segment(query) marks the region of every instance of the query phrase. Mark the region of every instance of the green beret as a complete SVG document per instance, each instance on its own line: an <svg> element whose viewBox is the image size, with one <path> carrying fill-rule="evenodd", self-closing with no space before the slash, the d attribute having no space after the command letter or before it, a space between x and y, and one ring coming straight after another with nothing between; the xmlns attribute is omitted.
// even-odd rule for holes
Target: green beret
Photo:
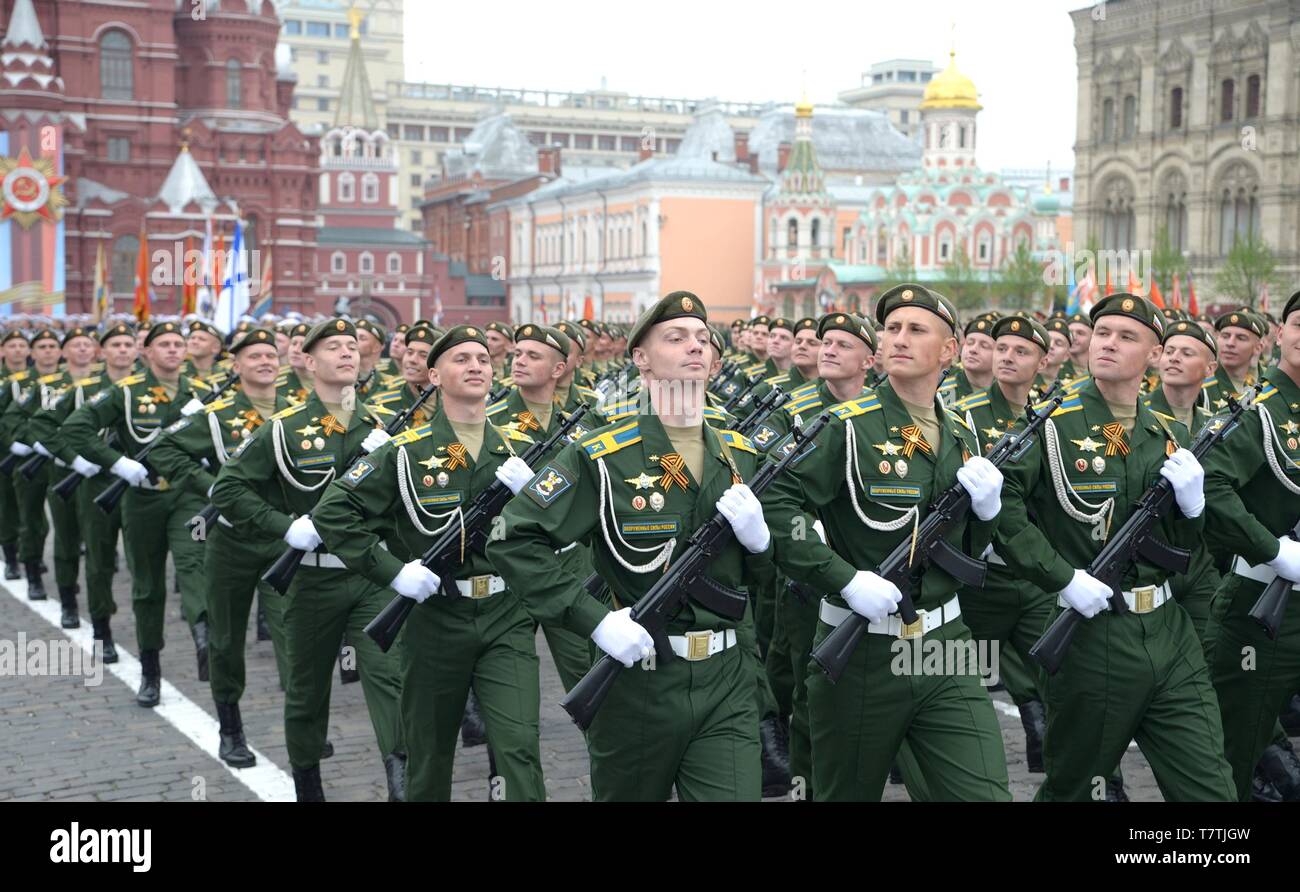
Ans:
<svg viewBox="0 0 1300 892"><path fill-rule="evenodd" d="M1037 320L1027 317L1014 315L1001 318L994 322L991 329L991 335L995 340L1005 336L1016 336L1028 340L1047 352L1050 346L1050 340L1048 336L1048 330ZM1062 320L1051 320L1059 324Z"/></svg>
<svg viewBox="0 0 1300 892"><path fill-rule="evenodd" d="M179 324L174 322L163 322L150 327L144 341L144 346L148 346L157 338L169 334L175 334L179 336L183 336L183 330Z"/></svg>
<svg viewBox="0 0 1300 892"><path fill-rule="evenodd" d="M1290 313L1300 309L1300 290L1296 290L1290 297L1286 303L1280 317L1282 322L1285 323Z"/></svg>
<svg viewBox="0 0 1300 892"><path fill-rule="evenodd" d="M35 333L30 340L30 344L34 347L36 343L42 340L52 340L59 344L60 339L57 333L51 328L42 328Z"/></svg>
<svg viewBox="0 0 1300 892"><path fill-rule="evenodd" d="M412 327L408 327L404 334L404 343L409 345L413 342L420 342L432 345L441 337L441 333L436 333L432 326L421 324Z"/></svg>
<svg viewBox="0 0 1300 892"><path fill-rule="evenodd" d="M598 333L599 330L598 325L594 320L585 319L578 320L577 324L585 329L594 333Z"/></svg>
<svg viewBox="0 0 1300 892"><path fill-rule="evenodd" d="M146 319L139 323L136 329L137 333L146 332L154 325L153 321L149 319Z"/></svg>
<svg viewBox="0 0 1300 892"><path fill-rule="evenodd" d="M93 342L96 338L94 330L78 326L68 329L65 333L62 340L62 345L66 346L73 338L80 337L90 338Z"/></svg>
<svg viewBox="0 0 1300 892"><path fill-rule="evenodd" d="M101 346L106 344L109 339L120 336L126 336L134 338L135 332L130 325L124 322L118 322L103 331L99 337L99 342Z"/></svg>
<svg viewBox="0 0 1300 892"><path fill-rule="evenodd" d="M395 329L395 335L405 335L412 327L412 325L407 323L400 323Z"/></svg>
<svg viewBox="0 0 1300 892"><path fill-rule="evenodd" d="M478 343L487 349L487 343L484 330L473 325L459 325L451 328L434 343L427 359L427 367L433 367L437 359L448 350L463 343L470 342Z"/></svg>
<svg viewBox="0 0 1300 892"><path fill-rule="evenodd" d="M726 353L725 344L721 331L711 325L709 327L710 342L713 347L717 350L720 357Z"/></svg>
<svg viewBox="0 0 1300 892"><path fill-rule="evenodd" d="M1053 311L1049 318L1052 319L1068 319L1066 312L1063 310L1060 309Z"/></svg>
<svg viewBox="0 0 1300 892"><path fill-rule="evenodd" d="M200 320L193 320L188 327L188 333L192 334L200 331L208 334L214 337L220 341L224 340L224 335L213 325L207 322Z"/></svg>
<svg viewBox="0 0 1300 892"><path fill-rule="evenodd" d="M585 350L587 345L587 336L586 331L581 325L566 321L561 321L555 326L557 330L566 335L571 341L575 341L579 345L580 349Z"/></svg>
<svg viewBox="0 0 1300 892"><path fill-rule="evenodd" d="M1081 324L1091 328L1092 326L1092 321L1085 313L1075 313L1067 317L1067 322L1071 324Z"/></svg>
<svg viewBox="0 0 1300 892"><path fill-rule="evenodd" d="M771 320L769 324L769 331L778 328L784 329L793 333L794 330L792 321L784 317L776 317Z"/></svg>
<svg viewBox="0 0 1300 892"><path fill-rule="evenodd" d="M1227 327L1238 327L1246 330L1260 337L1264 337L1267 333L1267 323L1261 318L1248 310L1237 310L1220 316L1215 320L1214 324L1217 331L1221 331Z"/></svg>
<svg viewBox="0 0 1300 892"><path fill-rule="evenodd" d="M342 335L356 338L356 330L353 323L341 318L333 318L324 321L313 327L307 334L301 348L302 352L308 352L319 342L328 337Z"/></svg>
<svg viewBox="0 0 1300 892"><path fill-rule="evenodd" d="M851 313L831 313L822 317L817 330L819 339L824 337L826 332L832 330L841 330L857 337L864 341L874 354L876 347L875 332L861 317Z"/></svg>
<svg viewBox="0 0 1300 892"><path fill-rule="evenodd" d="M1198 323L1209 323L1213 326L1214 320L1208 313L1201 313L1196 316L1195 319Z"/></svg>
<svg viewBox="0 0 1300 892"><path fill-rule="evenodd" d="M981 334L992 337L992 332L994 325L994 320L989 319L985 314L972 319L966 324L963 334L968 336L973 333Z"/></svg>
<svg viewBox="0 0 1300 892"><path fill-rule="evenodd" d="M570 339L564 333L554 328L529 323L516 329L515 336L516 343L523 340L532 340L542 343L559 351L563 358L567 360L571 347Z"/></svg>
<svg viewBox="0 0 1300 892"><path fill-rule="evenodd" d="M430 323L423 323L434 333L435 340L442 337L446 333L445 329L435 326Z"/></svg>
<svg viewBox="0 0 1300 892"><path fill-rule="evenodd" d="M657 303L646 310L639 318L628 336L627 350L629 354L640 342L651 327L656 324L678 318L694 316L707 324L707 310L696 294L686 291L675 291L660 299Z"/></svg>
<svg viewBox="0 0 1300 892"><path fill-rule="evenodd" d="M3 338L0 338L0 344L4 344L11 340L17 339L27 342L27 339L20 329L12 329L4 334Z"/></svg>
<svg viewBox="0 0 1300 892"><path fill-rule="evenodd" d="M1217 356L1217 343L1215 337L1194 321L1188 320L1181 320L1170 323L1162 339L1162 343L1166 343L1174 336L1187 336L1198 340L1208 346L1212 355Z"/></svg>
<svg viewBox="0 0 1300 892"><path fill-rule="evenodd" d="M386 339L386 333L383 328L367 319L359 319L354 322L355 328L359 331L364 330L382 344Z"/></svg>
<svg viewBox="0 0 1300 892"><path fill-rule="evenodd" d="M737 318L732 321L730 325L731 329L743 329L746 324L743 319Z"/></svg>
<svg viewBox="0 0 1300 892"><path fill-rule="evenodd" d="M889 313L902 306L918 306L935 314L945 321L955 334L957 330L957 316L956 309L947 298L918 284L912 283L903 283L890 289L878 299L876 306L876 318L883 325Z"/></svg>
<svg viewBox="0 0 1300 892"><path fill-rule="evenodd" d="M288 334L291 338L301 336L305 338L312 328L306 323L300 322L295 324L288 330Z"/></svg>
<svg viewBox="0 0 1300 892"><path fill-rule="evenodd" d="M753 318L750 323L751 327L762 326L770 328L771 320L769 316L765 315L760 315Z"/></svg>
<svg viewBox="0 0 1300 892"><path fill-rule="evenodd" d="M793 325L792 331L796 333L805 330L810 329L816 332L818 328L818 323L816 319L812 317L805 317L796 321Z"/></svg>
<svg viewBox="0 0 1300 892"><path fill-rule="evenodd" d="M1049 319L1045 327L1045 331L1058 333L1064 336L1069 344L1073 344L1073 337L1069 328L1069 323L1065 317L1054 317Z"/></svg>
<svg viewBox="0 0 1300 892"><path fill-rule="evenodd" d="M1163 337L1166 326L1162 315L1153 303L1140 296L1126 292L1117 292L1102 299L1091 311L1091 318L1094 326L1101 317L1115 314L1124 315L1136 320L1151 329L1159 339Z"/></svg>
<svg viewBox="0 0 1300 892"><path fill-rule="evenodd" d="M488 322L484 327L485 331L495 331L504 336L511 341L515 340L515 332L510 326L504 323L496 321Z"/></svg>
<svg viewBox="0 0 1300 892"><path fill-rule="evenodd" d="M229 350L234 356L243 349L261 344L268 344L275 347L276 340L274 331L267 327L255 328L240 336Z"/></svg>

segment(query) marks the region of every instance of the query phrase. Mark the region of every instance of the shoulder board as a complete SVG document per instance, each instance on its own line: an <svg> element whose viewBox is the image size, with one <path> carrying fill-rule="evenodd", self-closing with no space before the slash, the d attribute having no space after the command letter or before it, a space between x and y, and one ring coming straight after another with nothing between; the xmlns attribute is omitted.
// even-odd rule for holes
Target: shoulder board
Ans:
<svg viewBox="0 0 1300 892"><path fill-rule="evenodd" d="M199 377L192 376L187 379L190 386L196 389L201 388L211 390L216 389L219 382L209 381Z"/></svg>
<svg viewBox="0 0 1300 892"><path fill-rule="evenodd" d="M386 387L392 387L404 383L404 378L400 375L385 375L381 377L381 383Z"/></svg>
<svg viewBox="0 0 1300 892"><path fill-rule="evenodd" d="M31 373L30 370L24 370L13 374L6 380L16 382L21 382L27 380Z"/></svg>
<svg viewBox="0 0 1300 892"><path fill-rule="evenodd" d="M789 398L783 406L788 409L821 403L821 396L816 389L801 394L797 392Z"/></svg>
<svg viewBox="0 0 1300 892"><path fill-rule="evenodd" d="M272 420L278 420L287 418L300 411L305 407L305 403L303 403L298 405L289 407L278 412L272 416Z"/></svg>
<svg viewBox="0 0 1300 892"><path fill-rule="evenodd" d="M501 385L512 387L514 386L513 375L509 375L499 379L498 383Z"/></svg>
<svg viewBox="0 0 1300 892"><path fill-rule="evenodd" d="M144 373L137 373L126 376L117 382L118 386L137 385L143 383L146 377Z"/></svg>
<svg viewBox="0 0 1300 892"><path fill-rule="evenodd" d="M599 458L641 441L638 422L634 421L597 434L581 442L582 447L590 458Z"/></svg>
<svg viewBox="0 0 1300 892"><path fill-rule="evenodd" d="M204 410L206 414L212 414L225 409L233 405L233 399L219 399L205 406Z"/></svg>
<svg viewBox="0 0 1300 892"><path fill-rule="evenodd" d="M1091 379L1091 374L1086 374L1075 378L1067 380L1062 383L1062 389L1066 392L1074 392L1086 385Z"/></svg>
<svg viewBox="0 0 1300 892"><path fill-rule="evenodd" d="M766 366L766 362L758 362L743 368L743 370L748 376L763 370Z"/></svg>
<svg viewBox="0 0 1300 892"><path fill-rule="evenodd" d="M1256 404L1269 398L1278 392L1276 386L1272 384L1268 384L1267 386L1260 390L1254 401Z"/></svg>
<svg viewBox="0 0 1300 892"><path fill-rule="evenodd" d="M402 446L419 440L430 435L432 426L428 422L413 428L409 429L393 437L391 441L394 446Z"/></svg>
<svg viewBox="0 0 1300 892"><path fill-rule="evenodd" d="M764 379L764 383L771 385L775 385L787 378L786 373L778 373L778 374Z"/></svg>
<svg viewBox="0 0 1300 892"><path fill-rule="evenodd" d="M719 429L718 432L721 436L728 447L740 449L753 454L758 454L756 448L750 439L739 433L733 430Z"/></svg>
<svg viewBox="0 0 1300 892"><path fill-rule="evenodd" d="M535 442L530 436L520 431L516 430L511 426L494 426L502 438L531 444Z"/></svg>
<svg viewBox="0 0 1300 892"><path fill-rule="evenodd" d="M840 419L844 419L861 415L881 409L879 398L874 395L847 401L831 407L831 411Z"/></svg>
<svg viewBox="0 0 1300 892"><path fill-rule="evenodd" d="M728 414L724 412L721 409L710 406L705 406L703 409L703 417L707 419L716 420L725 420Z"/></svg>
<svg viewBox="0 0 1300 892"><path fill-rule="evenodd" d="M1077 411L1082 410L1082 401L1081 397L1076 396L1065 400L1061 404L1053 413L1051 417L1055 417ZM1035 408L1040 408L1047 403L1043 403Z"/></svg>
<svg viewBox="0 0 1300 892"><path fill-rule="evenodd" d="M381 390L370 396L365 402L374 403L388 402L401 397L400 389Z"/></svg>
<svg viewBox="0 0 1300 892"><path fill-rule="evenodd" d="M38 383L45 384L52 383L63 376L63 372L59 371L51 374L42 376L37 379Z"/></svg>
<svg viewBox="0 0 1300 892"><path fill-rule="evenodd" d="M814 391L817 389L817 382L806 382L793 389L790 393L790 398L793 399Z"/></svg>
<svg viewBox="0 0 1300 892"><path fill-rule="evenodd" d="M365 408L368 412L374 416L394 416L398 413L384 405L367 401Z"/></svg>
<svg viewBox="0 0 1300 892"><path fill-rule="evenodd" d="M579 386L576 388L579 395L585 399L593 400L598 398L599 394L595 390L585 387Z"/></svg>
<svg viewBox="0 0 1300 892"><path fill-rule="evenodd" d="M938 388L938 392L944 392L956 389L958 384L957 378L954 376L948 376L944 381L942 385Z"/></svg>
<svg viewBox="0 0 1300 892"><path fill-rule="evenodd" d="M503 399L491 405L486 408L486 414L490 416L498 414L506 409L508 400Z"/></svg>
<svg viewBox="0 0 1300 892"><path fill-rule="evenodd" d="M953 408L964 412L970 409L986 406L990 404L991 400L986 390L966 396L955 403Z"/></svg>
<svg viewBox="0 0 1300 892"><path fill-rule="evenodd" d="M1203 379L1202 388L1206 389L1212 386L1216 383L1217 379L1214 375L1210 375Z"/></svg>
<svg viewBox="0 0 1300 892"><path fill-rule="evenodd" d="M78 380L74 382L74 386L81 387L92 385L100 382L101 376L97 375Z"/></svg>
<svg viewBox="0 0 1300 892"><path fill-rule="evenodd" d="M950 410L946 410L951 419L959 423L961 426L969 431L973 431L963 416L955 411Z"/></svg>

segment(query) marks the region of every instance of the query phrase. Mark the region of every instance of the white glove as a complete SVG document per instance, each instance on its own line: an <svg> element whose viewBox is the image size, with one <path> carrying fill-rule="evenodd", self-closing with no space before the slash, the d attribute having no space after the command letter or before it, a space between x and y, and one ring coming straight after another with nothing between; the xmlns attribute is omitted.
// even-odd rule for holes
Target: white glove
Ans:
<svg viewBox="0 0 1300 892"><path fill-rule="evenodd" d="M199 399L192 397L181 409L182 416L187 417L194 415L204 410L204 405Z"/></svg>
<svg viewBox="0 0 1300 892"><path fill-rule="evenodd" d="M25 444L15 441L10 445L10 452L15 455L21 457L31 456L33 449Z"/></svg>
<svg viewBox="0 0 1300 892"><path fill-rule="evenodd" d="M823 544L827 544L827 540L822 520L818 519L813 522L813 528L816 532L820 540Z"/></svg>
<svg viewBox="0 0 1300 892"><path fill-rule="evenodd" d="M305 515L295 519L284 535L284 541L293 548L305 552L312 552L322 541L309 516Z"/></svg>
<svg viewBox="0 0 1300 892"><path fill-rule="evenodd" d="M374 428L366 437L361 444L362 448L367 454L371 453L383 445L391 440L391 435L385 430L381 428Z"/></svg>
<svg viewBox="0 0 1300 892"><path fill-rule="evenodd" d="M891 582L870 571L859 570L840 593L853 611L875 623L883 622L889 614L893 612L902 597L901 591Z"/></svg>
<svg viewBox="0 0 1300 892"><path fill-rule="evenodd" d="M37 441L32 446L35 452L48 459L52 459L53 455L41 442Z"/></svg>
<svg viewBox="0 0 1300 892"><path fill-rule="evenodd" d="M439 590L440 578L418 560L412 560L404 565L397 575L390 583L390 587L403 596L421 603Z"/></svg>
<svg viewBox="0 0 1300 892"><path fill-rule="evenodd" d="M1181 448L1168 457L1159 473L1169 481L1174 491L1177 504L1184 516L1190 519L1201 515L1205 507L1205 500L1203 491L1204 471L1197 459L1189 450Z"/></svg>
<svg viewBox="0 0 1300 892"><path fill-rule="evenodd" d="M738 483L726 490L716 503L716 508L729 522L738 541L749 553L758 554L764 552L770 543L770 534L763 515L761 504L746 484Z"/></svg>
<svg viewBox="0 0 1300 892"><path fill-rule="evenodd" d="M512 456L495 470L495 477L508 487L513 494L518 494L527 483L536 475L524 460L516 456Z"/></svg>
<svg viewBox="0 0 1300 892"><path fill-rule="evenodd" d="M110 472L124 480L133 487L139 486L148 476L148 469L141 463L128 457L124 456L115 461L110 468Z"/></svg>
<svg viewBox="0 0 1300 892"><path fill-rule="evenodd" d="M592 633L591 638L601 649L623 664L627 668L631 668L636 661L646 659L653 652L654 642L648 632L638 623L630 617L630 607L607 614Z"/></svg>
<svg viewBox="0 0 1300 892"><path fill-rule="evenodd" d="M980 521L990 521L999 514L1001 506L1000 495L1003 480L1003 476L996 466L981 456L972 456L958 470L956 476L958 481L971 496L971 509Z"/></svg>
<svg viewBox="0 0 1300 892"><path fill-rule="evenodd" d="M72 465L73 470L84 477L89 478L96 476L102 471L102 467L89 461L78 454L74 459Z"/></svg>
<svg viewBox="0 0 1300 892"><path fill-rule="evenodd" d="M1300 543L1289 537L1280 537L1279 542L1279 552L1277 557L1267 564L1281 576L1293 582L1300 582Z"/></svg>
<svg viewBox="0 0 1300 892"><path fill-rule="evenodd" d="M1108 601L1112 594L1110 587L1088 574L1085 570L1075 568L1073 579L1061 593L1070 607L1087 618L1093 617L1107 607Z"/></svg>

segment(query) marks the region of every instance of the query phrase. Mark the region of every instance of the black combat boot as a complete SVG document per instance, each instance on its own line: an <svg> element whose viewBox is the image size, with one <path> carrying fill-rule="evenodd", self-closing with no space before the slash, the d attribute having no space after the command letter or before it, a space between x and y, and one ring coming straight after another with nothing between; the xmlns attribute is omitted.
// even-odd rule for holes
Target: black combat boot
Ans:
<svg viewBox="0 0 1300 892"><path fill-rule="evenodd" d="M193 626L191 630L196 649L196 656L198 675L198 679L205 682L209 680L209 672L208 649L209 642L208 625L206 618L201 618Z"/></svg>
<svg viewBox="0 0 1300 892"><path fill-rule="evenodd" d="M761 748L762 782L762 797L769 798L785 796L790 791L791 781L787 740L784 731L784 723L775 715L761 721L759 725Z"/></svg>
<svg viewBox="0 0 1300 892"><path fill-rule="evenodd" d="M8 544L3 546L3 551L5 563L5 580L16 580L22 578L22 572L20 569L20 563L17 554L17 548L16 544Z"/></svg>
<svg viewBox="0 0 1300 892"><path fill-rule="evenodd" d="M102 644L102 661L106 664L117 663L118 657L112 637L109 617L98 619L92 619L93 633L94 639Z"/></svg>
<svg viewBox="0 0 1300 892"><path fill-rule="evenodd" d="M36 601L42 601L47 599L47 594L43 584L42 575L42 567L39 561L26 561L24 565L27 579L29 600Z"/></svg>
<svg viewBox="0 0 1300 892"><path fill-rule="evenodd" d="M1300 763L1289 739L1285 738L1283 742L1270 744L1264 751L1257 765L1256 772L1273 785L1282 801L1300 801Z"/></svg>
<svg viewBox="0 0 1300 892"><path fill-rule="evenodd" d="M905 784L901 770L896 761L891 764L889 775L889 784L894 785L898 785Z"/></svg>
<svg viewBox="0 0 1300 892"><path fill-rule="evenodd" d="M405 790L407 757L405 753L393 752L383 757L389 796L388 802L406 802Z"/></svg>
<svg viewBox="0 0 1300 892"><path fill-rule="evenodd" d="M1251 800L1258 802L1282 802L1282 797L1275 786L1262 772L1258 764L1252 776Z"/></svg>
<svg viewBox="0 0 1300 892"><path fill-rule="evenodd" d="M463 748L468 748L483 745L487 742L485 726L479 711L479 704L472 688L469 692L461 727L461 739Z"/></svg>
<svg viewBox="0 0 1300 892"><path fill-rule="evenodd" d="M1300 693L1290 699L1286 708L1280 715L1280 721L1283 728L1289 736L1300 736Z"/></svg>
<svg viewBox="0 0 1300 892"><path fill-rule="evenodd" d="M262 596L259 592L258 599L258 606L256 616L256 640L260 642L271 641L272 637L268 622L265 608L262 602Z"/></svg>
<svg viewBox="0 0 1300 892"><path fill-rule="evenodd" d="M58 589L62 607L61 622L61 627L65 629L74 629L80 627L79 614L77 599L79 587L75 585L69 587L59 585Z"/></svg>
<svg viewBox="0 0 1300 892"><path fill-rule="evenodd" d="M1044 773L1043 754L1043 741L1046 729L1044 704L1040 701L1033 700L1018 706L1026 740L1026 757L1028 771L1034 773Z"/></svg>
<svg viewBox="0 0 1300 892"><path fill-rule="evenodd" d="M256 765L256 757L247 746L242 725L242 721L238 704L227 704L217 703L216 708L220 726L219 735L219 757L229 765L235 768L247 768Z"/></svg>
<svg viewBox="0 0 1300 892"><path fill-rule="evenodd" d="M1105 787L1106 793L1104 801L1109 802L1130 802L1129 798L1124 790L1122 778L1116 777L1107 779Z"/></svg>
<svg viewBox="0 0 1300 892"><path fill-rule="evenodd" d="M306 769L293 769L293 778L298 802L326 802L322 789L319 765Z"/></svg>
<svg viewBox="0 0 1300 892"><path fill-rule="evenodd" d="M335 753L334 747L330 741L326 740L323 745L320 757L323 760L331 758Z"/></svg>
<svg viewBox="0 0 1300 892"><path fill-rule="evenodd" d="M142 650L140 656L142 674L140 687L137 696L137 703L142 707L151 708L158 705L160 698L161 675L159 650Z"/></svg>

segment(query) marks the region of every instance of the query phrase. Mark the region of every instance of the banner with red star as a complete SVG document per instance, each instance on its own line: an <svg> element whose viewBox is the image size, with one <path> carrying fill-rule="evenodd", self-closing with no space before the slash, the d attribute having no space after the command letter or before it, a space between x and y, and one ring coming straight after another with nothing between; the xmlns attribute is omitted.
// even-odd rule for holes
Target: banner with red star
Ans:
<svg viewBox="0 0 1300 892"><path fill-rule="evenodd" d="M59 187L69 178L57 175L54 161L49 159L33 159L25 146L17 158L0 158L0 221L14 219L26 230L39 219L53 224L62 218L62 208L69 203Z"/></svg>

